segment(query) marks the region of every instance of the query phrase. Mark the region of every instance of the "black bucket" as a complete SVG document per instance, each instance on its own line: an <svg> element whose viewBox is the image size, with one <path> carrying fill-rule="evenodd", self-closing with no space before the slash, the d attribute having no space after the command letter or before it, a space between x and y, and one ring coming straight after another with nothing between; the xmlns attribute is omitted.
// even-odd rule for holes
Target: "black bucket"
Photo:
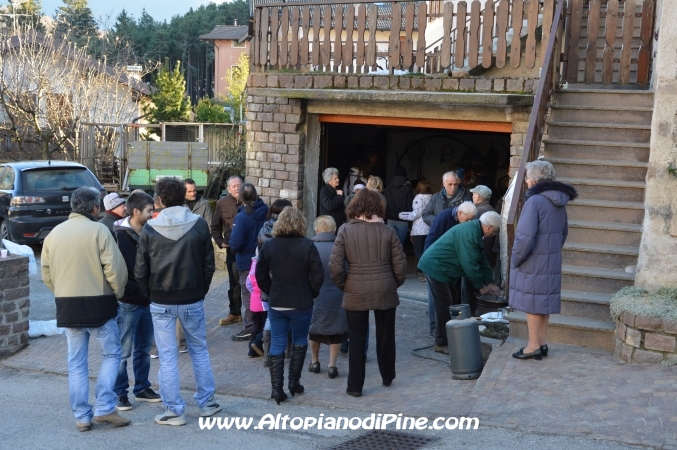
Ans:
<svg viewBox="0 0 677 450"><path fill-rule="evenodd" d="M508 307L508 301L506 297L489 294L485 294L483 295L477 295L477 315L482 315L491 312L497 312L499 309Z"/></svg>

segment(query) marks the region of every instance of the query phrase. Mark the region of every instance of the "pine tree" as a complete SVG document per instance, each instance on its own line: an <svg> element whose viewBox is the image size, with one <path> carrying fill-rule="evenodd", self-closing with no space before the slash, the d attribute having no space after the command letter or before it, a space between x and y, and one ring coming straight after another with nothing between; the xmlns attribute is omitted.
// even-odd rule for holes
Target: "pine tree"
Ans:
<svg viewBox="0 0 677 450"><path fill-rule="evenodd" d="M190 103L185 91L186 85L180 62L177 60L174 70L170 70L169 64L169 60L165 58L165 64L161 66L153 85L157 89L151 96L150 102L143 105L143 111L146 120L150 123L173 122L182 122L189 121L190 107Z"/></svg>
<svg viewBox="0 0 677 450"><path fill-rule="evenodd" d="M89 38L96 37L98 33L97 24L92 12L88 5L88 0L63 0L64 4L57 9L55 20L57 21L56 33L60 36L69 35L71 39L78 41L83 41Z"/></svg>

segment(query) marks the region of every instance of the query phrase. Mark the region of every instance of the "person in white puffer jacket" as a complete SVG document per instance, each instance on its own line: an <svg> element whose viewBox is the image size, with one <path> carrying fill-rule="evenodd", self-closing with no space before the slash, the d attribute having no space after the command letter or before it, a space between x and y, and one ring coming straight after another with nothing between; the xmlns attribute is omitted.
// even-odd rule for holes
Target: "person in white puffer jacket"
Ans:
<svg viewBox="0 0 677 450"><path fill-rule="evenodd" d="M422 178L418 183L414 193L416 194L412 205L413 211L409 212L403 212L399 213L399 219L413 222L410 234L413 242L416 261L416 267L423 253L425 241L430 228L424 221L422 217L422 212L432 197L432 193L430 183L427 179ZM419 280L425 283L425 278L424 274L416 269Z"/></svg>

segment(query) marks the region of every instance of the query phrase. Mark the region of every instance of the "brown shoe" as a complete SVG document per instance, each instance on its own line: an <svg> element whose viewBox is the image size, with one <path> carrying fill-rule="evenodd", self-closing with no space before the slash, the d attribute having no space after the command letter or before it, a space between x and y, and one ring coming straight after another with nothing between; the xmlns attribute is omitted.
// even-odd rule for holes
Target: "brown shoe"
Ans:
<svg viewBox="0 0 677 450"><path fill-rule="evenodd" d="M85 423L77 421L76 422L76 426L79 432L86 432L91 430L91 423Z"/></svg>
<svg viewBox="0 0 677 450"><path fill-rule="evenodd" d="M441 346L435 345L434 347L434 351L438 353L449 354L448 347L449 346Z"/></svg>
<svg viewBox="0 0 677 450"><path fill-rule="evenodd" d="M242 317L231 314L230 313L227 317L219 320L219 325L228 325L240 322L242 322Z"/></svg>
<svg viewBox="0 0 677 450"><path fill-rule="evenodd" d="M107 423L111 424L116 427L125 426L130 424L131 420L127 418L121 416L116 412L114 412L109 414L101 416L94 416L93 422L99 424Z"/></svg>

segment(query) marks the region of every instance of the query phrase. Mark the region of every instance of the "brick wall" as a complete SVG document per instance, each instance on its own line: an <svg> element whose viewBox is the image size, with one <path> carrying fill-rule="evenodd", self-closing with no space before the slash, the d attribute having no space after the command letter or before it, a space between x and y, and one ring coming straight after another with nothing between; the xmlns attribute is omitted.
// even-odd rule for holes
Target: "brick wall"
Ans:
<svg viewBox="0 0 677 450"><path fill-rule="evenodd" d="M261 198L268 204L280 198L289 199L295 207L302 208L303 178L303 166L305 147L305 134L301 127L306 115L301 100L276 97L247 96L247 130L246 181L257 186Z"/></svg>
<svg viewBox="0 0 677 450"><path fill-rule="evenodd" d="M616 358L629 363L659 363L663 362L677 364L677 349L676 345L677 333L677 322L670 321L631 314L627 312L623 312L616 326L616 342L614 354Z"/></svg>
<svg viewBox="0 0 677 450"><path fill-rule="evenodd" d="M28 265L28 258L10 255L8 257L0 260L0 358L7 356L24 348L28 343L29 288Z"/></svg>

